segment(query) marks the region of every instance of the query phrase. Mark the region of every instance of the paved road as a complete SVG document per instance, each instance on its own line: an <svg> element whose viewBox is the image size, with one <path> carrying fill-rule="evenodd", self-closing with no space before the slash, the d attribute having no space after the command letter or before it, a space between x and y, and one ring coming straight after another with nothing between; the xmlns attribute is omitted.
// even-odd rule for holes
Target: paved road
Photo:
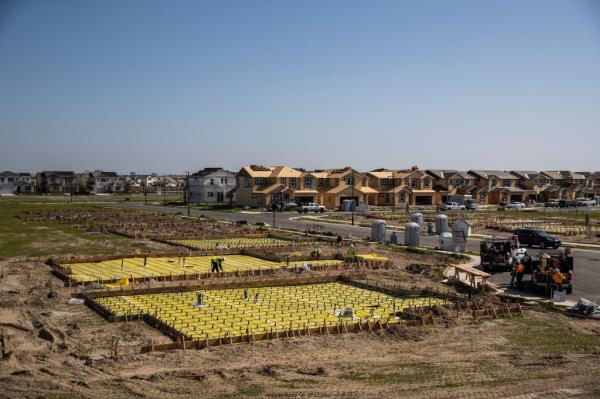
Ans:
<svg viewBox="0 0 600 399"><path fill-rule="evenodd" d="M583 297L600 302L600 251L582 250L577 249L573 252L575 257L574 288L573 295L569 297L574 300ZM246 220L250 223L264 222L273 225L273 213L239 213L218 211L198 210L191 209L191 216L205 215L219 220L230 221ZM364 238L370 236L370 228L350 225L320 222L318 224L323 225L325 230L340 234L346 237L350 235L359 238ZM316 223L307 221L293 220L299 213L289 212L275 214L275 226L303 231L307 225ZM174 207L168 207L157 205L146 205L139 203L120 203L115 206L169 213L186 213L186 209ZM491 278L491 282L501 285L508 284L510 280L510 273L497 273ZM438 246L438 236L424 236L420 238L423 245ZM469 239L466 246L467 251L479 252L479 239ZM398 232L399 242L403 242L403 232ZM534 255L538 253L538 249L531 249L530 253Z"/></svg>

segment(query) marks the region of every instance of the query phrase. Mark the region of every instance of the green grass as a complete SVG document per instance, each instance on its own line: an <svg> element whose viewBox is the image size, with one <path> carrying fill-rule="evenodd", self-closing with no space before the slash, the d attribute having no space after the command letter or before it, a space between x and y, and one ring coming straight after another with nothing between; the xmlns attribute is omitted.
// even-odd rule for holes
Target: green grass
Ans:
<svg viewBox="0 0 600 399"><path fill-rule="evenodd" d="M67 195L21 195L17 196L0 196L0 207L7 203L12 203L51 204L67 204L71 203L71 197ZM122 202L144 202L144 194L111 194L109 195L77 195L72 197L73 203L99 203ZM181 200L183 194L168 194L165 196L158 194L147 194L147 201L150 203L161 203L166 200L167 202Z"/></svg>
<svg viewBox="0 0 600 399"><path fill-rule="evenodd" d="M25 211L31 210L90 209L92 205L64 204L32 204L12 202L1 202L0 207L0 258L16 256L47 256L68 254L95 255L113 253L117 251L126 251L129 247L131 242L123 237L111 234L87 233L54 221L42 222L24 222L19 216Z"/></svg>
<svg viewBox="0 0 600 399"><path fill-rule="evenodd" d="M508 340L512 349L520 352L524 349L542 354L551 355L566 353L581 353L585 354L596 353L600 351L600 337L576 332L571 330L566 324L557 319L549 320L530 317L525 317L513 319L514 327L510 329Z"/></svg>

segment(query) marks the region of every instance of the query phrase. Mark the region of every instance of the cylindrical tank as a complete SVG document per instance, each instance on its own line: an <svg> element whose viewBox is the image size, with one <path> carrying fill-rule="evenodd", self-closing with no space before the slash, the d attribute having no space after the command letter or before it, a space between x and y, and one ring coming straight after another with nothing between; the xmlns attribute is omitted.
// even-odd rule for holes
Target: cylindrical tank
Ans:
<svg viewBox="0 0 600 399"><path fill-rule="evenodd" d="M410 216L410 221L414 223L417 223L420 227L421 225L422 227L424 218L423 219L423 214L419 213L415 213Z"/></svg>
<svg viewBox="0 0 600 399"><path fill-rule="evenodd" d="M435 231L437 235L441 235L443 233L448 231L448 218L446 215L442 214L438 214L435 218Z"/></svg>
<svg viewBox="0 0 600 399"><path fill-rule="evenodd" d="M382 220L374 220L372 223L371 233L370 238L371 241L378 242L384 242L386 238L386 222Z"/></svg>
<svg viewBox="0 0 600 399"><path fill-rule="evenodd" d="M420 246L420 238L421 226L414 222L410 222L405 225L404 242L405 246Z"/></svg>

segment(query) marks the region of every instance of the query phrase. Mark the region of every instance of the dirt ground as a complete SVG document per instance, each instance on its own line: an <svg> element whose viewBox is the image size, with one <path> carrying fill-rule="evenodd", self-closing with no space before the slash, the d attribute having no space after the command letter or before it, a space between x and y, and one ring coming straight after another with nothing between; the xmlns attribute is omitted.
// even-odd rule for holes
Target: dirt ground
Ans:
<svg viewBox="0 0 600 399"><path fill-rule="evenodd" d="M245 397L367 397L456 398L505 398L568 397L591 398L600 396L600 324L537 310L527 310L525 316L513 319L480 321L462 317L440 325L423 327L398 327L386 332L286 339L205 349L139 354L139 347L154 338L155 342L169 342L168 338L143 322L109 323L84 305L66 304L74 288L65 288L61 281L52 276L48 266L10 259L0 263L0 328L4 337L6 353L0 362L0 398L181 398L196 396L224 398ZM374 271L368 275L371 280L404 282L407 286L436 285L430 274L406 269L401 262L394 270ZM432 267L441 261L433 257L409 254L405 263ZM120 338L119 355L115 360L109 356L112 336Z"/></svg>

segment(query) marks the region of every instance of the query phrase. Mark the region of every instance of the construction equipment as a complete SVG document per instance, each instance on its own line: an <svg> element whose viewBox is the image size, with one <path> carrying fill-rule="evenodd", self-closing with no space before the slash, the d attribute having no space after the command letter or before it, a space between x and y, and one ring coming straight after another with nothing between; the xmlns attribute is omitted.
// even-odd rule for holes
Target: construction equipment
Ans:
<svg viewBox="0 0 600 399"><path fill-rule="evenodd" d="M573 289L573 277L574 259L572 254L568 248L566 251L557 251L547 252L539 256L531 257L531 281L532 289L537 293L542 293L550 297L556 291L564 291L568 294L571 294ZM556 280L563 280L559 282Z"/></svg>
<svg viewBox="0 0 600 399"><path fill-rule="evenodd" d="M481 265L484 271L489 271L493 269L500 270L510 270L511 268L512 261L515 257L522 259L527 255L527 251L525 248L521 248L517 239L514 237L497 238L493 238L482 240L480 243L480 249Z"/></svg>

